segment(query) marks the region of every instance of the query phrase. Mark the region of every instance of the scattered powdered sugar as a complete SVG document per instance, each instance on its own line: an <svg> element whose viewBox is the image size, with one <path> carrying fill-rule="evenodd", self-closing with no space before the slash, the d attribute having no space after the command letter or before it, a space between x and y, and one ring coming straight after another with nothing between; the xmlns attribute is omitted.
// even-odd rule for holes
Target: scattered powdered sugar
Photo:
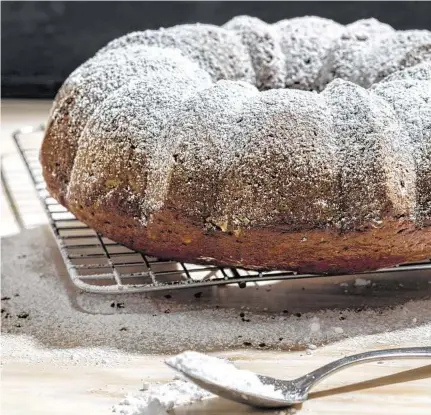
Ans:
<svg viewBox="0 0 431 415"><path fill-rule="evenodd" d="M356 278L355 281L354 285L357 286L367 286L371 285L371 282L372 281L361 278Z"/></svg>
<svg viewBox="0 0 431 415"><path fill-rule="evenodd" d="M255 373L245 370L238 369L231 363L213 356L210 356L196 352L188 351L172 357L167 360L167 363L182 373L237 391L241 393L264 396L268 398L279 399L284 399L283 392L270 384L264 384Z"/></svg>
<svg viewBox="0 0 431 415"><path fill-rule="evenodd" d="M416 274L405 280L394 279L392 286L402 282L405 287L394 296L392 291L387 289L394 274L375 279L379 286L364 291L363 296L342 294L331 278L316 279L317 290L305 283L303 292L295 281L272 285L278 288L251 286L244 289L229 287L216 290L206 290L199 300L194 297L195 291L171 292L169 301L164 297L165 293L150 296L140 295L98 295L72 291L64 278L60 278L54 264L53 253L55 249L51 236L45 229L34 229L2 240L2 333L30 336L44 347L57 349L74 348L91 348L94 359L86 352L74 351L73 355L67 354L63 360L73 365L83 361L91 365L115 361L117 358L103 356L99 348L114 348L122 351L146 354L178 353L186 349L205 351L241 348L287 350L292 347L306 350L307 344L326 344L343 338L390 332L416 326L422 327L431 317L431 302L423 299L430 295L429 276ZM20 354L20 359L31 362L41 357L27 348L13 351ZM342 327L344 334L335 333L332 327ZM62 355L58 353L56 360L60 364ZM264 313L263 308L270 308Z"/></svg>
<svg viewBox="0 0 431 415"><path fill-rule="evenodd" d="M185 405L213 397L213 395L194 384L190 382L178 378L170 382L163 384L149 384L141 394L128 396L113 408L113 412L122 415L167 415L166 412L176 407Z"/></svg>
<svg viewBox="0 0 431 415"><path fill-rule="evenodd" d="M311 324L310 324L309 328L312 333L316 333L320 332L321 328L321 326L319 322L319 318L315 317L312 320Z"/></svg>

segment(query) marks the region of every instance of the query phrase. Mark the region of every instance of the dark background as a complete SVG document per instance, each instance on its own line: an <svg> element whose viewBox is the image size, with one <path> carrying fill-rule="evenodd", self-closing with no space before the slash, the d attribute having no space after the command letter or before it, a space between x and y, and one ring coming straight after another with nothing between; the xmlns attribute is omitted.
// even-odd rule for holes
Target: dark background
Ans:
<svg viewBox="0 0 431 415"><path fill-rule="evenodd" d="M110 40L131 31L171 26L179 23L196 22L222 24L234 16L240 14L247 14L258 17L268 22L304 15L315 15L329 18L344 24L359 19L373 17L391 25L397 29L431 29L431 2L268 2L224 2L220 1L210 2L98 2L10 2L1 2L2 97L41 98L49 98L53 96L68 74Z"/></svg>

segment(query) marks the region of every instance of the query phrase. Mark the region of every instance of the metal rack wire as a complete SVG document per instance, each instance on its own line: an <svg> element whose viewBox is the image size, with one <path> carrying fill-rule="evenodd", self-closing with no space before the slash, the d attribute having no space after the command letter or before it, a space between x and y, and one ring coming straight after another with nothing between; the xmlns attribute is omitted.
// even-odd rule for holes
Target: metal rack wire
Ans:
<svg viewBox="0 0 431 415"><path fill-rule="evenodd" d="M75 218L74 215L52 198L47 191L42 175L39 159L39 150L44 128L45 127L25 127L13 133L13 138L44 209L71 279L75 286L83 291L104 294L158 291L230 284L238 284L243 287L250 282L306 278L315 278L320 276L312 274L300 274L288 271L259 272L237 268L197 265L161 260L130 249L106 238ZM402 270L431 270L431 259L420 263L407 264L392 268L380 269L378 273ZM29 139L29 134L33 138L36 133L37 139Z"/></svg>

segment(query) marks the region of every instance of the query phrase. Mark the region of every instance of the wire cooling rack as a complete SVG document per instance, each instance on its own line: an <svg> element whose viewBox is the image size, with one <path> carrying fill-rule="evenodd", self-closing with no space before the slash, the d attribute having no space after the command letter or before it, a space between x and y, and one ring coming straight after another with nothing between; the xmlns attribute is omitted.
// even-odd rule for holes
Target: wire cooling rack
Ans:
<svg viewBox="0 0 431 415"><path fill-rule="evenodd" d="M106 238L75 218L74 215L52 198L47 191L39 161L39 151L44 129L43 125L36 127L25 127L13 133L13 138L46 214L71 279L75 286L83 291L103 294L157 291L230 284L237 284L244 288L248 282L255 282L320 277L314 274L300 274L288 271L261 272L241 269L203 265L196 265L158 259L130 249ZM378 270L377 273L398 271L431 269L431 259L420 263L404 264L397 267Z"/></svg>

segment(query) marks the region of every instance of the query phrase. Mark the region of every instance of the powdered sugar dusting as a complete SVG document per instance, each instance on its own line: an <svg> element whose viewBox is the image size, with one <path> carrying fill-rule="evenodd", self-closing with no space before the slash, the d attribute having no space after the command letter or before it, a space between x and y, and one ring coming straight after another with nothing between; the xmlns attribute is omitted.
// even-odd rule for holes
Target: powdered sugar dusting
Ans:
<svg viewBox="0 0 431 415"><path fill-rule="evenodd" d="M89 60L73 72L66 81L58 93L51 112L51 123L49 134L60 141L57 148L49 149L54 153L67 151L61 162L50 167L50 175L58 182L58 186L65 192L69 181L78 147L78 142L91 116L108 96L135 79L145 80L146 76L151 77L155 72L167 77L178 72L186 76L192 76L193 82L198 84L207 75L197 65L182 55L180 51L173 49L162 49L154 47L146 48L132 46L99 54Z"/></svg>
<svg viewBox="0 0 431 415"><path fill-rule="evenodd" d="M323 61L335 40L339 38L342 32L343 26L329 19L312 16L306 16L290 19L282 20L274 24L275 27L280 37L280 44L285 60L286 75L285 84L285 88L294 88L311 90L320 88L317 79L323 65Z"/></svg>
<svg viewBox="0 0 431 415"><path fill-rule="evenodd" d="M79 200L82 205L90 206L97 202L100 207L109 205L111 200L121 200L128 205L130 211L135 211L135 217L144 221L154 209L160 207L165 194L165 189L161 184L162 180L157 180L156 186L147 191L148 173L153 171L160 172L162 159L158 150L165 151L174 143L168 142L161 149L159 144L160 136L172 112L177 110L182 100L202 89L209 87L212 83L207 73L195 66L195 73L161 71L156 71L145 77L133 79L118 90L108 96L92 115L80 140L81 144L75 159L75 167L71 176L68 197L73 200ZM133 175L124 175L124 170L135 171ZM144 199L136 196L146 194ZM82 183L86 184L82 192Z"/></svg>
<svg viewBox="0 0 431 415"><path fill-rule="evenodd" d="M114 413L122 415L165 415L167 411L179 406L190 404L197 401L214 397L212 394L204 390L192 383L181 379L177 379L164 384L150 384L144 392L138 395L132 395L127 397L112 409Z"/></svg>
<svg viewBox="0 0 431 415"><path fill-rule="evenodd" d="M431 58L430 61L421 63L399 71L393 73L382 80L379 84L380 85L385 82L390 82L398 80L406 80L427 81L431 81Z"/></svg>
<svg viewBox="0 0 431 415"><path fill-rule="evenodd" d="M404 158L411 157L413 161L410 170L415 176L415 187L410 193L415 200L415 217L418 222L425 224L431 219L431 63L424 63L395 73L386 80L375 85L370 89L376 94L382 97L392 106L395 113L402 122L400 130L405 137L404 144L400 149ZM407 192L409 187L405 187Z"/></svg>
<svg viewBox="0 0 431 415"><path fill-rule="evenodd" d="M335 78L339 78L353 82L364 87L368 87L406 65L406 58L411 52L431 43L431 33L425 30L395 31L389 26L374 19L369 19L352 23L346 27L339 38L335 39L328 53L325 57L325 62L320 72L320 88ZM426 59L425 53L420 59L420 53L416 53L417 64Z"/></svg>
<svg viewBox="0 0 431 415"><path fill-rule="evenodd" d="M214 81L223 79L245 81L254 83L255 76L250 57L245 46L237 35L233 32L217 26L197 23L177 26L166 29L162 28L158 30L148 30L141 32L134 32L114 40L99 51L98 55L115 50L121 50L132 45L145 49L149 46L154 46L179 50L187 57L209 73Z"/></svg>
<svg viewBox="0 0 431 415"><path fill-rule="evenodd" d="M237 121L243 119L246 103L259 95L258 90L250 84L227 81L220 81L211 88L205 90L189 98L170 121L161 139L161 143L166 143L174 137L176 141L172 144L169 156L171 163L171 172L168 197L168 202L178 210L192 217L199 218L206 217L209 222L213 212L222 201L218 201L220 181L223 174L232 163L244 144L245 135L236 129Z"/></svg>
<svg viewBox="0 0 431 415"><path fill-rule="evenodd" d="M223 223L228 230L260 224L271 225L282 223L288 228L297 227L321 226L328 217L333 217L331 201L331 181L334 177L333 158L335 147L334 142L330 137L330 116L321 96L297 90L274 90L261 93L247 101L238 116L238 121L231 126L232 135L238 144L235 153L217 186L218 192L217 202L213 206L210 222L217 224Z"/></svg>
<svg viewBox="0 0 431 415"><path fill-rule="evenodd" d="M241 38L242 43L247 47L256 77L256 86L260 89L284 88L285 84L285 80L287 76L286 69L286 65L280 43L281 36L274 25L270 25L257 18L246 16L237 16L225 24L224 28L228 29L238 34Z"/></svg>
<svg viewBox="0 0 431 415"><path fill-rule="evenodd" d="M370 222L379 227L385 214L385 209L389 204L393 210L392 214L410 218L414 218L414 202L415 180L413 161L413 155L409 148L409 142L403 130L403 126L389 104L378 96L355 84L340 80L335 80L323 92L332 115L333 132L338 143L336 161L339 173L338 180L339 191L337 195L339 206L340 226L345 229L358 228Z"/></svg>

